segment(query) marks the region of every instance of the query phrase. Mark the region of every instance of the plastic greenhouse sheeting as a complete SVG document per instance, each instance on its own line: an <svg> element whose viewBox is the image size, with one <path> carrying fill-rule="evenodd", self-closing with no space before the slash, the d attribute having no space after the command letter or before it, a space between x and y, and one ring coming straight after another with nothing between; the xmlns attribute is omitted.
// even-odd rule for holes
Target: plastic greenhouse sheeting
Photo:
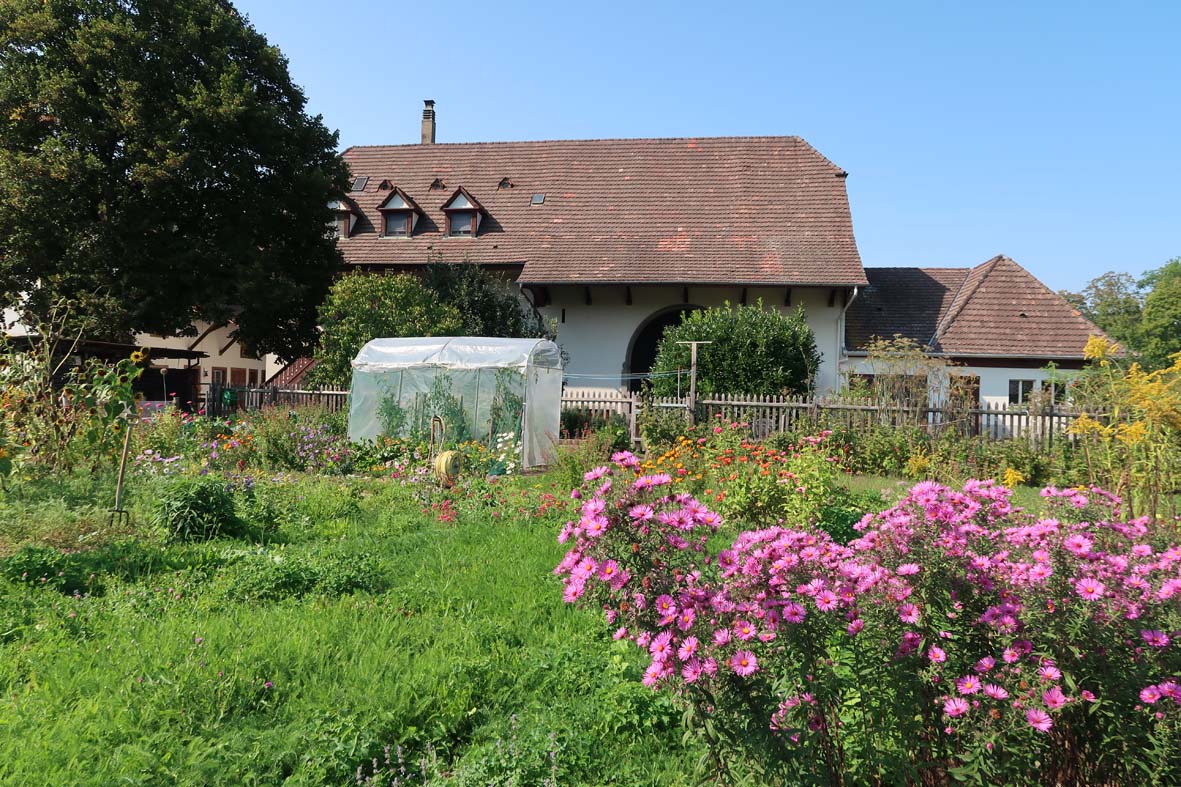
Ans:
<svg viewBox="0 0 1181 787"><path fill-rule="evenodd" d="M354 441L374 440L385 435L427 441L435 416L443 421L445 443L452 445L469 441L484 443L499 458L504 470L511 470L518 461L526 469L551 462L559 435L562 377L562 361L559 347L549 340L482 337L377 338L365 345L354 360L349 419L349 438Z"/></svg>

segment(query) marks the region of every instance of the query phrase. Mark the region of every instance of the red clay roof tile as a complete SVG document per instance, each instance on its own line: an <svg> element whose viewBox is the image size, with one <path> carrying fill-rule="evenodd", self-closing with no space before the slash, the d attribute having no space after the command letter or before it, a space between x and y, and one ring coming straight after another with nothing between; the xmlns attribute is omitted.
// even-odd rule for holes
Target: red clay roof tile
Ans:
<svg viewBox="0 0 1181 787"><path fill-rule="evenodd" d="M524 266L518 280L525 284L691 283L852 286L866 283L853 233L843 172L799 137L732 138L605 140L413 145L351 148L343 153L354 175L369 175L369 187L351 194L363 213L351 237L339 241L346 263L362 266L413 266L432 258L488 264ZM425 212L411 238L382 238L376 207L387 195L376 188L382 179L399 184ZM477 237L445 238L443 204L461 186L487 211ZM545 194L543 204L532 204L532 194ZM499 188L506 177L513 188ZM436 179L445 186L431 190Z"/></svg>

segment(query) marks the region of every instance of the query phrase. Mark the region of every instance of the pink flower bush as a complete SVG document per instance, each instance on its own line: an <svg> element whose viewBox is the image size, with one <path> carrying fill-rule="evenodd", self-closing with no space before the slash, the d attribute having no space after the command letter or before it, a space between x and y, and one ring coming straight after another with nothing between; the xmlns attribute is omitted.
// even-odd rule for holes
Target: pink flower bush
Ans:
<svg viewBox="0 0 1181 787"><path fill-rule="evenodd" d="M601 610L622 626L615 633L645 649L644 685L673 692L717 727L739 730L751 754L794 776L825 769L835 782L858 735L894 750L901 762L974 761L983 783L1016 779L1068 736L1072 744L1050 760L1119 781L1136 759L1103 742L1114 736L1146 758L1181 755L1181 649L1175 643L1181 624L1181 548L1167 542L1170 532L1143 519L1120 521L1118 500L1100 490L1044 490L1052 515L1034 519L1014 509L1007 489L988 481L969 481L960 491L930 482L917 484L899 504L861 520L856 539L843 546L821 531L777 526L737 533L731 545L715 554L707 547L720 519L699 500L673 491L669 475L642 475L631 454L623 452L584 486L582 518L565 525L571 548L555 570L564 585L564 599Z"/></svg>

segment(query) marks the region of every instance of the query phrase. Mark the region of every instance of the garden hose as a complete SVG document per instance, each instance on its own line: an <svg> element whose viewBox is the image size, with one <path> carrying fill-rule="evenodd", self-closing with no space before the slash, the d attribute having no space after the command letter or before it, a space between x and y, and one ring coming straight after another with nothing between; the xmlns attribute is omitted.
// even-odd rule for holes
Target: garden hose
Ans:
<svg viewBox="0 0 1181 787"><path fill-rule="evenodd" d="M452 485L460 473L460 454L455 451L442 451L435 456L436 447L441 448L445 435L445 423L441 417L436 415L431 418L430 440L428 454L431 458L434 475L440 484L448 487ZM436 444L436 426L439 436Z"/></svg>

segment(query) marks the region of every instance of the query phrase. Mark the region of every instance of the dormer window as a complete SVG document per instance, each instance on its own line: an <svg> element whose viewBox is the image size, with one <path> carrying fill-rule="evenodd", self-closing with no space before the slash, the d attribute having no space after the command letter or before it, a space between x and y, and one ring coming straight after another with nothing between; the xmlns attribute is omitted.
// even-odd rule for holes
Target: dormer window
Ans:
<svg viewBox="0 0 1181 787"><path fill-rule="evenodd" d="M446 235L454 237L477 236L484 210L481 205L461 186L442 207L447 217Z"/></svg>
<svg viewBox="0 0 1181 787"><path fill-rule="evenodd" d="M409 236L411 227L410 211L388 211L384 213L384 228L383 235L392 237Z"/></svg>
<svg viewBox="0 0 1181 787"><path fill-rule="evenodd" d="M389 196L379 205L378 209L382 216L382 237L408 237L412 235L418 218L422 215L421 209L406 193L394 186Z"/></svg>
<svg viewBox="0 0 1181 787"><path fill-rule="evenodd" d="M329 236L336 238L350 238L360 213L352 199L345 197L329 203L329 209L334 212L334 220L329 226Z"/></svg>

